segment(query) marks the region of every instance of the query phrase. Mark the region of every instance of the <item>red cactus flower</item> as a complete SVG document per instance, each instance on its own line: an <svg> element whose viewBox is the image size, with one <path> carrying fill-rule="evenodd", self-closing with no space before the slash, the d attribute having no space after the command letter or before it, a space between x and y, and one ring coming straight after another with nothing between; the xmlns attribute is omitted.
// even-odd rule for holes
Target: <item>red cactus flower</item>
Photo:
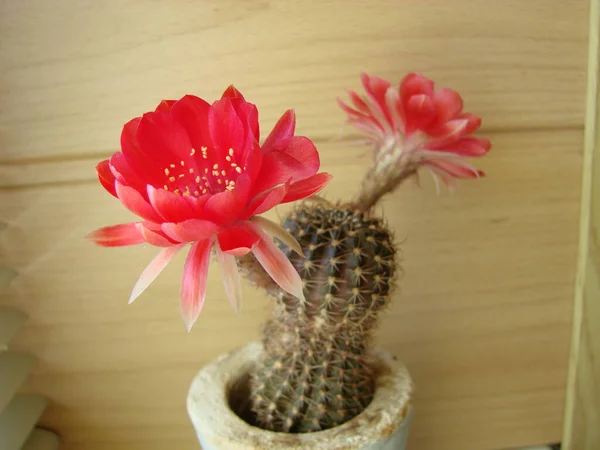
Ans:
<svg viewBox="0 0 600 450"><path fill-rule="evenodd" d="M125 207L140 217L140 221L101 228L89 235L97 245L111 247L146 243L163 248L141 275L130 296L130 303L145 290L179 251L191 243L185 264L180 296L182 314L189 330L197 319L204 303L210 254L213 249L222 272L226 293L234 309L240 310L241 290L236 258L251 251L267 272L282 289L303 299L301 279L289 261L268 235L275 236L297 251L301 251L297 242L280 226L259 215L280 204L305 198L321 190L332 177L326 173L319 173L320 159L314 144L306 137L294 136L295 116L291 110L284 114L260 147L257 107L247 101L232 85L212 105L200 98L188 95L177 101L162 101L156 109L130 121L124 126L121 137L121 150L96 166L99 180L106 190L121 201Z"/></svg>
<svg viewBox="0 0 600 450"><path fill-rule="evenodd" d="M389 81L362 73L361 80L367 96L362 97L353 90L347 90L353 107L338 99L338 103L348 115L348 122L364 133L375 146L376 158L393 158L399 165L410 166L426 166L448 185L455 178L473 178L485 175L465 161L462 157L478 157L487 153L491 146L490 141L483 138L470 136L481 126L481 119L473 114L463 112L463 100L457 92L444 88L435 90L433 81L420 74L412 73L405 76L398 88L393 87Z"/></svg>

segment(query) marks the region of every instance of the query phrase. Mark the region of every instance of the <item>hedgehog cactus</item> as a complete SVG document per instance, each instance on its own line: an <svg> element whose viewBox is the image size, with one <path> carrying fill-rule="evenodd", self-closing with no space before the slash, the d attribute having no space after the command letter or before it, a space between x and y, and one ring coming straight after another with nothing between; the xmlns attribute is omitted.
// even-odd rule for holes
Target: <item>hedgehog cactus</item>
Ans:
<svg viewBox="0 0 600 450"><path fill-rule="evenodd" d="M387 305L396 268L395 251L391 233L380 218L346 207L327 207L303 204L285 219L282 225L297 239L304 251L304 257L299 256L283 244L282 248L303 279L305 300L301 300L282 291L278 292L278 307L273 318L264 333L265 353L262 366L252 379L252 394L253 408L260 426L274 431L297 432L319 431L343 423L361 412L371 400L374 390L373 373L366 354L372 330L377 320L377 313Z"/></svg>

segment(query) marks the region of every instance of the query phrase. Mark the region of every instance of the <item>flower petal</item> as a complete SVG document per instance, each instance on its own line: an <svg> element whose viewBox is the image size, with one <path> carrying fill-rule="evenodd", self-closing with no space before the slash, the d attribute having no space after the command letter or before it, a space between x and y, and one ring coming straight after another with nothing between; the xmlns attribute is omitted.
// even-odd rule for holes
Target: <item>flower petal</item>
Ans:
<svg viewBox="0 0 600 450"><path fill-rule="evenodd" d="M171 109L176 102L176 100L162 100L156 108L155 111L159 112L168 113L172 110Z"/></svg>
<svg viewBox="0 0 600 450"><path fill-rule="evenodd" d="M238 116L229 98L226 97L213 103L208 112L208 123L210 134L213 144L224 157L229 148L239 151L241 150L245 139L245 129L242 122ZM221 164L224 162L217 158L215 162Z"/></svg>
<svg viewBox="0 0 600 450"><path fill-rule="evenodd" d="M189 332L197 319L203 306L205 299L211 248L213 244L211 240L207 239L193 244L189 252L185 263L180 293L180 306L183 319Z"/></svg>
<svg viewBox="0 0 600 450"><path fill-rule="evenodd" d="M137 160L140 156L139 154L135 162L137 166L144 165L153 175L155 180L161 180L160 183L151 183L156 187L160 187L165 178L164 171L171 164L179 164L183 161L187 168L191 167L197 170L196 162L191 156L192 143L186 129L176 118L174 114L158 112L150 112L143 115L137 130L137 137L143 160ZM128 161L131 165L133 160L128 157ZM137 167L131 167L138 172Z"/></svg>
<svg viewBox="0 0 600 450"><path fill-rule="evenodd" d="M320 161L318 153L314 145L308 138L301 136L295 136L289 141L288 145L284 151L272 151L263 155L261 169L253 186L253 195L269 190L275 186L283 183L300 181L314 175L318 170L320 165Z"/></svg>
<svg viewBox="0 0 600 450"><path fill-rule="evenodd" d="M407 99L415 95L424 94L431 97L434 93L434 82L422 74L416 73L409 73L402 79L400 86L400 93L403 100Z"/></svg>
<svg viewBox="0 0 600 450"><path fill-rule="evenodd" d="M242 217L244 219L254 215L261 214L271 209L280 203L286 195L288 190L288 185L282 184L256 196L250 203Z"/></svg>
<svg viewBox="0 0 600 450"><path fill-rule="evenodd" d="M138 223L126 223L100 228L87 235L87 238L91 239L96 245L107 247L115 247L136 245L144 243L144 239L138 227Z"/></svg>
<svg viewBox="0 0 600 450"><path fill-rule="evenodd" d="M138 225L141 233L145 242L158 247L169 247L179 243L175 241L170 238L161 230L160 225L150 222L138 223Z"/></svg>
<svg viewBox="0 0 600 450"><path fill-rule="evenodd" d="M455 178L478 178L484 176L484 173L462 160L453 161L440 159L436 159L434 160L426 160L423 164L434 167L434 168L447 174Z"/></svg>
<svg viewBox="0 0 600 450"><path fill-rule="evenodd" d="M437 111L437 120L440 124L452 119L459 115L463 108L463 101L461 97L457 92L447 88L438 89L434 94L434 100Z"/></svg>
<svg viewBox="0 0 600 450"><path fill-rule="evenodd" d="M198 198L189 196L180 196L172 192L161 189L157 189L152 186L147 186L148 197L151 205L163 219L158 221L178 222L197 217L201 213L203 205L207 201L208 197L204 196Z"/></svg>
<svg viewBox="0 0 600 450"><path fill-rule="evenodd" d="M109 160L104 160L97 164L96 169L97 175L100 182L103 187L113 196L117 197L115 186L115 177L110 168Z"/></svg>
<svg viewBox="0 0 600 450"><path fill-rule="evenodd" d="M261 228L264 232L281 240L286 245L296 252L296 253L304 258L304 254L300 245L293 235L280 225L262 216L254 216L249 220L254 224Z"/></svg>
<svg viewBox="0 0 600 450"><path fill-rule="evenodd" d="M132 187L126 186L117 181L116 184L116 192L119 199L124 205L129 210L140 217L152 222L162 222L163 220L154 209L140 193Z"/></svg>
<svg viewBox="0 0 600 450"><path fill-rule="evenodd" d="M235 222L241 216L247 198L242 195L243 193L237 194L234 188L233 192L228 190L209 196L204 207L204 216L208 219L213 221L223 226L228 226Z"/></svg>
<svg viewBox="0 0 600 450"><path fill-rule="evenodd" d="M225 291L231 306L235 313L238 314L241 310L242 294L241 281L235 256L221 251L220 246L216 244L215 248L216 252L216 258L219 264L220 270L224 284Z"/></svg>
<svg viewBox="0 0 600 450"><path fill-rule="evenodd" d="M416 130L424 130L432 123L435 118L435 106L431 97L423 94L411 96L403 106L405 115L404 119L405 125L405 129L407 134L414 132Z"/></svg>
<svg viewBox="0 0 600 450"><path fill-rule="evenodd" d="M229 97L230 98L239 98L243 100L244 98L240 91L232 85L229 85L223 93L221 98Z"/></svg>
<svg viewBox="0 0 600 450"><path fill-rule="evenodd" d="M316 174L311 177L304 180L293 183L289 186L287 193L281 202L282 204L302 199L310 196L322 190L331 180L333 176L324 172Z"/></svg>
<svg viewBox="0 0 600 450"><path fill-rule="evenodd" d="M212 140L208 128L208 117L210 106L206 101L196 96L190 95L186 95L179 100L173 107L172 114L176 119L185 129L190 139L192 145L195 151L193 156L195 160L199 160L202 156L201 149L203 147L212 148Z"/></svg>
<svg viewBox="0 0 600 450"><path fill-rule="evenodd" d="M252 248L252 252L258 261L273 280L285 291L301 300L305 300L302 283L300 276L287 257L259 227L253 224L256 232L260 237L258 243Z"/></svg>
<svg viewBox="0 0 600 450"><path fill-rule="evenodd" d="M390 132L393 124L392 118L385 99L385 95L388 89L391 85L388 81L376 76L371 76L365 73L361 73L361 81L370 102L365 104L371 110L373 110L373 106L377 110L373 112L375 117L380 117L384 121L380 124L385 128L386 132Z"/></svg>
<svg viewBox="0 0 600 450"><path fill-rule="evenodd" d="M132 187L142 194L149 183L143 180L144 173L140 174L134 172L128 163L125 155L121 152L115 152L110 159L110 165L111 171L117 180L123 184Z"/></svg>
<svg viewBox="0 0 600 450"><path fill-rule="evenodd" d="M178 223L163 223L161 226L162 231L169 237L179 242L195 242L207 239L219 231L219 226L213 222L199 219L191 219Z"/></svg>
<svg viewBox="0 0 600 450"><path fill-rule="evenodd" d="M295 114L294 110L287 110L278 121L269 135L266 139L262 146L263 152L268 152L279 148L278 147L293 137L295 129Z"/></svg>
<svg viewBox="0 0 600 450"><path fill-rule="evenodd" d="M464 137L459 140L449 143L442 141L432 140L424 144L427 149L440 152L454 153L454 154L467 157L479 157L484 155L491 149L491 143L488 139L476 137Z"/></svg>
<svg viewBox="0 0 600 450"><path fill-rule="evenodd" d="M161 250L144 270L136 283L133 289L128 302L130 304L136 300L164 269L172 259L185 245L177 245L165 248Z"/></svg>
<svg viewBox="0 0 600 450"><path fill-rule="evenodd" d="M241 256L247 253L256 245L260 238L252 227L249 222L241 222L238 226L224 230L218 234L218 240L220 248L224 252L238 256Z"/></svg>

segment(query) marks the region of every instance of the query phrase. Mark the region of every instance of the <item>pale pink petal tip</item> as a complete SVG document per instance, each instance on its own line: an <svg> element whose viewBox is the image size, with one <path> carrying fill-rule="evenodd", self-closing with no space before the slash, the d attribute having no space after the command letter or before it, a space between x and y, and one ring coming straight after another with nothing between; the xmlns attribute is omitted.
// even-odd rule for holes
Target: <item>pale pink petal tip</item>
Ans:
<svg viewBox="0 0 600 450"><path fill-rule="evenodd" d="M253 216L250 220L268 234L279 239L299 255L304 256L301 246L295 238L284 228L280 225L262 216Z"/></svg>
<svg viewBox="0 0 600 450"><path fill-rule="evenodd" d="M241 281L235 256L221 251L220 247L217 245L215 246L217 259L220 268L226 294L230 304L235 313L239 314L241 310L242 296Z"/></svg>
<svg viewBox="0 0 600 450"><path fill-rule="evenodd" d="M181 285L180 300L181 313L188 332L190 332L202 309L205 299L206 291L206 287L212 242L209 238L202 241L194 243L189 252L185 263L183 276Z"/></svg>
<svg viewBox="0 0 600 450"><path fill-rule="evenodd" d="M252 252L258 261L273 280L285 291L303 301L305 300L301 277L289 260L281 250L275 244L258 226L254 225L257 234L261 235L261 240L253 247Z"/></svg>
<svg viewBox="0 0 600 450"><path fill-rule="evenodd" d="M133 303L159 275L169 263L172 259L183 247L183 245L177 245L162 249L146 268L141 275L134 287L128 301L129 304Z"/></svg>

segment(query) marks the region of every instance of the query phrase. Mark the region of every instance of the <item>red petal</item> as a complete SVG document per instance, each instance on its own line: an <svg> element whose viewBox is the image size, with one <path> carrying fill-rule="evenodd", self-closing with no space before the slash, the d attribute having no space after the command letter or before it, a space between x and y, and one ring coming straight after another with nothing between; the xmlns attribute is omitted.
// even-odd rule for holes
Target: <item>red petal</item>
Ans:
<svg viewBox="0 0 600 450"><path fill-rule="evenodd" d="M162 249L141 274L133 289L128 302L131 303L137 299L145 290L158 276L164 269L172 259L183 247L183 244Z"/></svg>
<svg viewBox="0 0 600 450"><path fill-rule="evenodd" d="M158 247L168 247L172 246L178 242L171 239L161 230L160 225L155 224L151 222L139 223L139 228L145 242Z"/></svg>
<svg viewBox="0 0 600 450"><path fill-rule="evenodd" d="M144 192L148 183L141 178L139 174L135 173L129 165L124 154L121 152L115 152L110 159L110 163L111 171L118 181L125 185L132 187L141 193Z"/></svg>
<svg viewBox="0 0 600 450"><path fill-rule="evenodd" d="M369 99L374 107L375 105L378 110L385 118L390 125L393 125L391 114L387 107L385 99L385 95L387 91L392 85L387 80L374 76L370 76L364 72L361 76L361 81Z"/></svg>
<svg viewBox="0 0 600 450"><path fill-rule="evenodd" d="M240 91L232 85L231 85L222 93L222 98L228 97L231 98L240 98L240 99L244 100L244 98Z"/></svg>
<svg viewBox="0 0 600 450"><path fill-rule="evenodd" d="M219 264L220 269L227 297L233 310L237 313L241 312L242 290L240 277L237 264L236 257L233 255L222 252L219 245L215 246L216 252L216 258Z"/></svg>
<svg viewBox="0 0 600 450"><path fill-rule="evenodd" d="M466 130L469 124L468 119L454 119L446 122L440 127L436 129L429 129L428 134L448 144L452 142L456 142L458 140L462 137L466 135Z"/></svg>
<svg viewBox="0 0 600 450"><path fill-rule="evenodd" d="M109 162L108 160L104 160L99 163L96 167L97 176L102 186L113 196L117 197L115 186L115 175L111 172Z"/></svg>
<svg viewBox="0 0 600 450"><path fill-rule="evenodd" d="M327 173L323 172L314 175L311 177L301 181L294 183L289 186L287 194L281 202L282 204L306 198L322 190L331 180L333 176Z"/></svg>
<svg viewBox="0 0 600 450"><path fill-rule="evenodd" d="M124 185L117 181L116 184L116 192L118 197L127 209L128 209L135 214L143 218L152 222L162 222L163 220L141 194L133 188Z"/></svg>
<svg viewBox="0 0 600 450"><path fill-rule="evenodd" d="M269 135L266 139L262 146L263 152L268 152L277 149L279 150L281 145L284 145L289 139L293 137L295 129L295 112L292 110L287 110L278 121Z"/></svg>
<svg viewBox="0 0 600 450"><path fill-rule="evenodd" d="M215 159L215 162L222 163L221 158L224 159L230 147L236 151L240 151L246 138L244 125L238 116L234 108L230 99L226 97L213 103L209 110L208 119L210 134L213 144L221 155L220 159Z"/></svg>
<svg viewBox="0 0 600 450"><path fill-rule="evenodd" d="M480 117L470 113L465 113L460 115L460 119L465 119L469 122L465 130L466 135L474 133L481 125L481 119Z"/></svg>
<svg viewBox="0 0 600 450"><path fill-rule="evenodd" d="M403 105L405 117L404 118L406 133L411 133L416 130L426 130L435 118L435 106L431 97L423 94L410 97L407 102Z"/></svg>
<svg viewBox="0 0 600 450"><path fill-rule="evenodd" d="M234 191L227 190L209 197L205 204L204 211L205 217L223 226L229 226L241 217L247 199L242 197L243 192L237 193Z"/></svg>
<svg viewBox="0 0 600 450"><path fill-rule="evenodd" d="M272 151L263 155L261 170L253 187L253 193L258 193L268 190L277 185L291 181L294 182L307 178L313 175L318 171L320 164L319 155L313 143L308 138L301 136L295 136L290 140L288 145L284 151Z"/></svg>
<svg viewBox="0 0 600 450"><path fill-rule="evenodd" d="M438 145L436 141L430 141L432 142L425 145L428 149L453 153L461 156L470 157L477 157L482 156L490 150L491 144L489 140L487 139L476 137L465 137L456 142L454 142L449 145Z"/></svg>
<svg viewBox="0 0 600 450"><path fill-rule="evenodd" d="M259 240L259 237L252 226L250 226L249 222L242 222L237 226L223 231L218 234L218 239L219 245L222 251L239 256L245 254L254 247Z"/></svg>
<svg viewBox="0 0 600 450"><path fill-rule="evenodd" d="M369 108L365 102L360 96L358 93L353 90L348 89L347 92L353 104L357 110L363 113L368 115L370 112Z"/></svg>
<svg viewBox="0 0 600 450"><path fill-rule="evenodd" d="M183 319L189 332L197 319L202 309L205 300L206 288L212 243L209 239L195 243L191 248L189 252L185 263L180 294L180 306Z"/></svg>
<svg viewBox="0 0 600 450"><path fill-rule="evenodd" d="M136 245L144 242L143 236L139 230L137 223L126 223L100 228L87 235L96 245L107 247L115 247Z"/></svg>
<svg viewBox="0 0 600 450"><path fill-rule="evenodd" d="M434 167L456 178L477 178L483 176L483 172L471 167L465 163L462 164L446 160L439 159L435 160L428 160L424 162L425 165L429 165Z"/></svg>
<svg viewBox="0 0 600 450"><path fill-rule="evenodd" d="M193 158L197 161L201 158L201 147L211 148L213 146L208 127L208 117L210 106L207 102L200 98L192 95L186 95L175 104L172 110L172 114L176 119L185 129L195 150Z"/></svg>
<svg viewBox="0 0 600 450"><path fill-rule="evenodd" d="M189 196L180 196L164 189L157 189L152 186L148 186L148 195L150 203L162 218L159 222L167 221L168 222L180 222L192 218L196 218L201 214L202 208L208 197L204 196L198 198Z"/></svg>
<svg viewBox="0 0 600 450"><path fill-rule="evenodd" d="M255 215L261 214L271 209L282 202L283 198L286 196L288 189L288 185L280 185L270 190L262 193L261 193L252 200L242 217L245 219Z"/></svg>
<svg viewBox="0 0 600 450"><path fill-rule="evenodd" d="M441 124L456 117L461 113L463 106L463 102L461 96L456 92L450 89L443 88L438 90L434 94L434 100L437 112L437 122Z"/></svg>
<svg viewBox="0 0 600 450"><path fill-rule="evenodd" d="M176 102L176 100L164 100L156 107L155 111L159 112L168 113L172 110L171 109Z"/></svg>
<svg viewBox="0 0 600 450"><path fill-rule="evenodd" d="M162 231L169 237L179 242L197 242L207 239L219 231L219 226L212 222L206 220L196 219L190 219L179 223L163 223L161 226Z"/></svg>
<svg viewBox="0 0 600 450"><path fill-rule="evenodd" d="M135 160L135 165L145 165L147 170L155 177L152 184L156 187L162 187L164 178L164 169L171 164L179 164L182 160L187 167L197 168L194 160L191 155L192 144L186 129L176 119L175 115L158 112L151 112L143 115L137 130L137 137L144 160ZM133 162L128 156L128 161L137 173L137 168L133 166Z"/></svg>
<svg viewBox="0 0 600 450"><path fill-rule="evenodd" d="M253 247L252 252L258 261L269 275L283 290L304 301L302 281L298 273L289 260L285 255L263 231L255 225L253 225L257 234L261 237L258 243Z"/></svg>
<svg viewBox="0 0 600 450"><path fill-rule="evenodd" d="M415 95L424 94L431 97L434 93L434 82L423 75L416 73L410 73L405 76L400 85L400 94L403 102L408 101L409 98Z"/></svg>

